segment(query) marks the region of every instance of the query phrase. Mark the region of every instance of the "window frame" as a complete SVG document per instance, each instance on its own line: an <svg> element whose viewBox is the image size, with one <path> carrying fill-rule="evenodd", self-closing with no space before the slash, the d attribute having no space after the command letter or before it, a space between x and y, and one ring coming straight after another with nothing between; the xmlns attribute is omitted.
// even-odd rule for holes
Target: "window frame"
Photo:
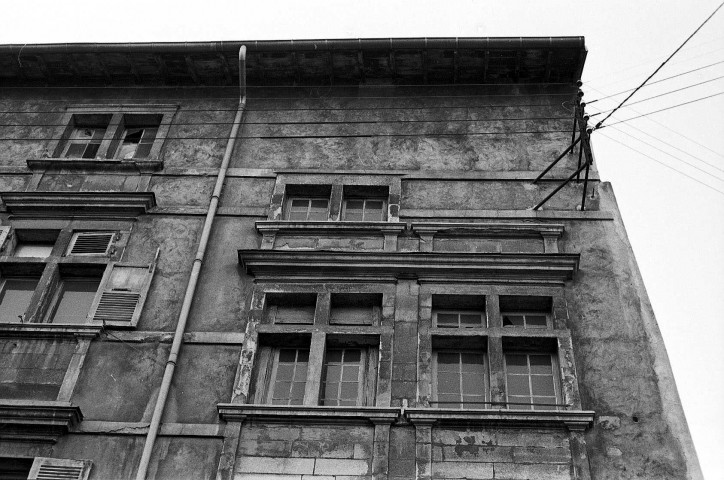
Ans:
<svg viewBox="0 0 724 480"><path fill-rule="evenodd" d="M46 312L42 323L67 325L68 324L79 325L89 323L89 316L95 299L101 290L103 285L103 274L96 276L65 276L59 272L57 281L53 284L53 291L48 302ZM89 283L97 280L98 285L90 300L88 306L88 310L80 321L76 322L57 322L55 318L58 308L61 304L67 283L78 282L84 282Z"/></svg>
<svg viewBox="0 0 724 480"><path fill-rule="evenodd" d="M438 328L454 330L464 330L478 328L486 328L487 322L486 312L477 310L451 309L439 308L441 309L433 309L432 316L433 327ZM445 325L441 326L438 322L438 313L447 314L457 314L458 318L457 326L451 326ZM461 316L466 314L479 314L481 319L480 324L473 326L463 326L461 322Z"/></svg>
<svg viewBox="0 0 724 480"><path fill-rule="evenodd" d="M387 221L387 199L380 197L376 197L372 196L368 197L356 196L352 196L343 198L341 220L344 221L373 222L377 221L382 222ZM351 220L347 218L348 210L348 201L363 201L362 212L362 219L356 220ZM366 219L367 205L368 202L381 202L381 218L372 220L373 219Z"/></svg>
<svg viewBox="0 0 724 480"><path fill-rule="evenodd" d="M517 328L538 330L542 330L552 328L552 316L550 313L533 311L516 311L512 310L510 311L501 311L500 314L502 326L505 328ZM543 316L546 320L546 326L528 326L527 321L527 316ZM505 316L523 316L523 325L507 325L503 324Z"/></svg>
<svg viewBox="0 0 724 480"><path fill-rule="evenodd" d="M37 290L41 280L42 274L36 277L26 276L6 276L4 275L0 277L0 299L4 299L5 294L6 290L6 285L8 280L21 280L38 279L35 283L35 287L31 293L28 300L28 304L25 308L23 312L18 316L19 320L16 322L0 322L2 324L25 323L24 320L28 311L31 307L34 294Z"/></svg>
<svg viewBox="0 0 724 480"><path fill-rule="evenodd" d="M464 410L489 408L491 399L490 384L490 364L486 350L465 348L461 349L447 348L433 348L432 353L431 365L432 401L438 408L450 408ZM438 404L438 388L439 382L438 355L441 353L452 353L460 355L467 354L481 355L483 358L483 368L484 374L483 378L484 400L479 406L465 407L465 402L463 401L462 378L462 372L458 372L460 380L460 403L455 405L447 403L444 405Z"/></svg>
<svg viewBox="0 0 724 480"><path fill-rule="evenodd" d="M296 351L295 360L298 359L300 351L307 351L306 369L304 383L304 388L305 392L309 379L310 348L302 346L279 346L272 349L271 366L269 364L268 381L266 382L264 396L265 404L270 405L286 406L295 405L304 405L305 397L304 391L302 394L301 403L297 404L293 403L282 404L273 402L273 397L276 384L277 386L276 376L278 372L279 358L282 350L292 350ZM295 361L293 374L291 383L299 383L294 381L294 377L296 373L296 365L299 363ZM292 390L290 390L290 396Z"/></svg>
<svg viewBox="0 0 724 480"><path fill-rule="evenodd" d="M513 409L537 411L557 411L564 410L566 407L562 405L561 373L557 355L551 352L531 350L526 350L512 349L503 352L503 374L505 381L505 400L507 409ZM536 404L533 401L533 397L550 397L541 395L533 395L532 377L530 365L530 355L548 356L551 360L551 365L555 400L555 404L550 404L554 408L536 408ZM514 405L510 405L510 396L519 397L523 395L511 395L508 383L508 355L525 355L527 360L529 396L531 400L530 408L525 408L525 405L518 404ZM539 404L538 407L548 404Z"/></svg>
<svg viewBox="0 0 724 480"><path fill-rule="evenodd" d="M325 197L319 196L318 197L297 195L288 197L286 203L286 220L294 222L323 221L329 221L330 199ZM323 220L317 219L310 220L310 214L312 211L312 201L321 201L322 200L326 201L325 217ZM297 201L303 201L307 201L307 210L305 219L292 219L292 202Z"/></svg>
<svg viewBox="0 0 724 480"><path fill-rule="evenodd" d="M366 393L368 390L368 370L370 362L370 347L362 346L337 346L333 345L325 347L325 354L321 372L319 402L318 400L319 405L328 406L347 406L339 404L340 399L336 397L337 404L333 405L325 403L327 399L325 395L326 389L328 369L329 365L328 354L334 351L340 351L345 352L349 350L358 350L360 354L359 369L357 377L357 397L355 406L366 406L369 400ZM343 377L343 366L340 372L339 381L334 383L338 383L338 395L340 391ZM340 365L343 365L344 353Z"/></svg>

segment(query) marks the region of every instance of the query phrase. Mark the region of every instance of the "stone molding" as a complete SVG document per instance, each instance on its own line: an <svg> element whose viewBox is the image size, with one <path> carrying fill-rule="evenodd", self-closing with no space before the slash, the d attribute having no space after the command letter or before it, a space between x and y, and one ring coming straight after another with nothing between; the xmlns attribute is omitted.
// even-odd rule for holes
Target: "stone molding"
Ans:
<svg viewBox="0 0 724 480"><path fill-rule="evenodd" d="M415 278L422 281L447 282L457 282L466 280L524 284L550 284L561 285L572 279L578 268L580 255L576 254L463 253L445 252L375 252L297 251L248 249L238 251L239 261L248 274L259 280L272 280L281 278L308 279L331 281L346 279L393 282L400 278Z"/></svg>
<svg viewBox="0 0 724 480"><path fill-rule="evenodd" d="M593 424L595 412L575 410L568 411L558 410L520 410L486 409L467 410L443 408L409 408L405 410L405 415L410 422L416 425L459 426L476 425L537 428L566 428L573 431L582 431L589 427Z"/></svg>
<svg viewBox="0 0 724 480"><path fill-rule="evenodd" d="M110 159L92 159L70 158L34 158L26 160L29 169L35 171L45 172L46 170L63 171L71 170L75 173L86 172L97 172L152 173L163 169L163 160L144 160L134 159L130 160Z"/></svg>
<svg viewBox="0 0 724 480"><path fill-rule="evenodd" d="M395 421L400 415L400 409L393 407L332 406L289 406L254 404L241 404L225 403L217 405L220 417L227 421L242 421L250 419L259 419L271 422L300 422L329 424L333 423L342 424L371 423L375 424L384 423L389 424Z"/></svg>
<svg viewBox="0 0 724 480"><path fill-rule="evenodd" d="M536 237L548 235L562 236L565 226L561 224L538 223L522 222L510 223L494 222L496 223L434 222L411 222L411 231L418 233L449 234L457 236L474 236L519 237L532 236Z"/></svg>
<svg viewBox="0 0 724 480"><path fill-rule="evenodd" d="M55 443L61 435L68 433L69 429L73 428L81 422L83 418L80 407L71 405L70 402L21 400L0 400L0 439L41 442L46 443Z"/></svg>
<svg viewBox="0 0 724 480"><path fill-rule="evenodd" d="M150 209L156 206L155 194L151 192L0 192L0 197L10 214L31 217L41 217L46 218L61 217L135 217L144 214Z"/></svg>
<svg viewBox="0 0 724 480"><path fill-rule="evenodd" d="M256 230L262 235L261 250L273 249L277 235L284 234L295 236L302 236L326 234L328 235L341 234L348 236L354 236L368 234L384 236L384 251L393 251L397 249L397 237L406 230L406 223L395 222L334 221L289 221L267 220L255 222Z"/></svg>
<svg viewBox="0 0 724 480"><path fill-rule="evenodd" d="M101 325L79 324L28 323L4 323L0 325L0 337L45 338L75 338L79 337L94 338L98 336L101 332L103 327Z"/></svg>

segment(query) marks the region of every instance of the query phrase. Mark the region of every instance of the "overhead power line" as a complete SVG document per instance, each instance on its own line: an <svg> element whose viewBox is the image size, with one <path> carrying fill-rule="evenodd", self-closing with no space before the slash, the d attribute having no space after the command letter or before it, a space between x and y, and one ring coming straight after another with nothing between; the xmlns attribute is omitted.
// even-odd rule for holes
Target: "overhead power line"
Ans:
<svg viewBox="0 0 724 480"><path fill-rule="evenodd" d="M647 87L675 78L691 73L715 66L724 63L724 60L713 63L694 69L690 70L655 81L647 84L643 88ZM628 89L593 100L586 102L587 105L603 100L623 94L635 89ZM601 91L594 88L594 90ZM588 85L585 86L589 87Z"/></svg>
<svg viewBox="0 0 724 480"><path fill-rule="evenodd" d="M640 89L668 63L686 44L724 5L723 1L697 28L670 56L645 79L643 83L636 88L615 108L602 120L598 122L594 128L594 130L599 129L607 119L611 117L612 114L620 108Z"/></svg>
<svg viewBox="0 0 724 480"><path fill-rule="evenodd" d="M675 108L704 100L718 96L724 94L724 91L714 94L674 105L654 111L645 113L640 115L625 119L606 126L598 127L595 128L599 129L604 128L626 122L636 119L644 117L657 113ZM605 118L608 118L612 115L610 114ZM598 125L600 125L600 121Z"/></svg>
<svg viewBox="0 0 724 480"><path fill-rule="evenodd" d="M682 175L702 185L723 195L724 195L724 191L720 190L697 179L667 164L666 164L643 152L602 132L601 131L601 135L633 151L638 153L643 156L657 163Z"/></svg>
<svg viewBox="0 0 724 480"><path fill-rule="evenodd" d="M627 108L633 105L664 96L668 95L691 88L718 80L724 78L724 76L720 76L715 78L704 81L683 87L663 93L630 103L622 108ZM591 115L589 116L591 117L612 111L613 110L605 110Z"/></svg>

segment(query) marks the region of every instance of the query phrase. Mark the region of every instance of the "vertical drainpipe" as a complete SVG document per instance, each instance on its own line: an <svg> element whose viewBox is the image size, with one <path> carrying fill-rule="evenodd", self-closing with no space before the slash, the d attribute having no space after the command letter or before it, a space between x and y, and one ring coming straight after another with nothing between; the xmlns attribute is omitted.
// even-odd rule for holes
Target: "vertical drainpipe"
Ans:
<svg viewBox="0 0 724 480"><path fill-rule="evenodd" d="M182 342L192 302L198 282L199 276L210 234L212 228L229 163L234 148L246 105L246 74L245 70L246 52L246 46L241 45L239 54L240 100L228 141L213 193L211 197L198 247L179 316L170 352L146 439L140 463L137 471L136 480L145 480L147 473L153 448L158 434L164 409Z"/></svg>

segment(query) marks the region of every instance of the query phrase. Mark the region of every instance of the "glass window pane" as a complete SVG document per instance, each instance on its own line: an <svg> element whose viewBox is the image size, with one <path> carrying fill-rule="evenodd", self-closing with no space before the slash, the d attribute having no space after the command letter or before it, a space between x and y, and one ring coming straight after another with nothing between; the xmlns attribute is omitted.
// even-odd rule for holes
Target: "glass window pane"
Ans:
<svg viewBox="0 0 724 480"><path fill-rule="evenodd" d="M348 400L356 400L358 395L358 382L345 382L341 384L340 398Z"/></svg>
<svg viewBox="0 0 724 480"><path fill-rule="evenodd" d="M304 396L305 388L305 382L294 382L292 385L291 398L291 402L290 404L294 405L298 405L302 404Z"/></svg>
<svg viewBox="0 0 724 480"><path fill-rule="evenodd" d="M124 159L129 159L134 158L138 145L136 144L130 144L124 143L120 146L117 158Z"/></svg>
<svg viewBox="0 0 724 480"><path fill-rule="evenodd" d="M552 375L552 370L551 355L529 355L530 359L531 373L536 374L545 374Z"/></svg>
<svg viewBox="0 0 724 480"><path fill-rule="evenodd" d="M348 211L355 210L363 210L364 206L364 201L362 200L357 200L351 199L346 201L346 207Z"/></svg>
<svg viewBox="0 0 724 480"><path fill-rule="evenodd" d="M297 349L283 349L279 351L279 364L286 363L295 363L297 356Z"/></svg>
<svg viewBox="0 0 724 480"><path fill-rule="evenodd" d="M526 315L526 326L529 327L539 328L543 328L547 326L547 319L545 315Z"/></svg>
<svg viewBox="0 0 724 480"><path fill-rule="evenodd" d="M140 144L139 144L136 150L135 154L133 158L147 158L150 154L152 147L152 143L142 143Z"/></svg>
<svg viewBox="0 0 724 480"><path fill-rule="evenodd" d="M466 395L484 395L484 378L478 375L463 374L462 379L462 392Z"/></svg>
<svg viewBox="0 0 724 480"><path fill-rule="evenodd" d="M459 354L455 353L442 353L442 352L437 355L438 368L443 367L447 367L446 370L450 370L449 366L454 365L456 371L460 360Z"/></svg>
<svg viewBox="0 0 724 480"><path fill-rule="evenodd" d="M288 403L291 387L291 382L280 382L278 381L274 383L273 398L275 404L280 403L276 401L278 400L284 404Z"/></svg>
<svg viewBox="0 0 724 480"><path fill-rule="evenodd" d="M309 351L305 349L299 349L301 350L297 350L297 361L301 363L307 363L308 361L309 355Z"/></svg>
<svg viewBox="0 0 724 480"><path fill-rule="evenodd" d="M557 409L556 404L557 403L555 397L534 397L533 401L535 410L553 410Z"/></svg>
<svg viewBox="0 0 724 480"><path fill-rule="evenodd" d="M326 355L327 363L340 363L342 359L342 350L329 350Z"/></svg>
<svg viewBox="0 0 724 480"><path fill-rule="evenodd" d="M85 152L86 144L84 143L71 143L68 147L66 152L65 157L69 157L74 158L82 157L84 150Z"/></svg>
<svg viewBox="0 0 724 480"><path fill-rule="evenodd" d="M89 143L82 156L82 158L91 159L96 157L100 144L98 143Z"/></svg>
<svg viewBox="0 0 724 480"><path fill-rule="evenodd" d="M61 291L52 320L53 323L84 323L100 283L100 279L63 279L60 287Z"/></svg>
<svg viewBox="0 0 724 480"><path fill-rule="evenodd" d="M442 374L438 373L437 379L437 383L438 395L443 394L460 393L460 386L459 388L460 381L459 376L454 373L448 373Z"/></svg>
<svg viewBox="0 0 724 480"><path fill-rule="evenodd" d="M554 381L553 376L543 375L533 375L531 378L532 391L533 395L555 396Z"/></svg>
<svg viewBox="0 0 724 480"><path fill-rule="evenodd" d="M507 387L509 395L530 395L529 381L529 377L526 375L507 375Z"/></svg>
<svg viewBox="0 0 724 480"><path fill-rule="evenodd" d="M344 352L344 361L346 364L349 363L359 363L361 358L361 351L358 349L346 349Z"/></svg>
<svg viewBox="0 0 724 480"><path fill-rule="evenodd" d="M0 297L0 323L11 323L20 322L20 316L24 314L29 306L32 295L40 279L28 278L9 278L5 280Z"/></svg>
<svg viewBox="0 0 724 480"><path fill-rule="evenodd" d="M311 206L309 215L308 220L313 221L326 221L328 216L328 200L324 199L312 199L311 202Z"/></svg>
<svg viewBox="0 0 724 480"><path fill-rule="evenodd" d="M520 396L508 395L508 408L515 409L531 409L530 402L530 398L526 396Z"/></svg>
<svg viewBox="0 0 724 480"><path fill-rule="evenodd" d="M437 313L437 325L440 327L458 327L458 318L459 318L458 314L450 313Z"/></svg>
<svg viewBox="0 0 724 480"><path fill-rule="evenodd" d="M341 371L342 367L338 364L328 364L326 370L326 379L331 382L339 381L341 377Z"/></svg>
<svg viewBox="0 0 724 480"><path fill-rule="evenodd" d="M384 216L383 213L383 202L379 200L367 200L365 205L364 220L367 221L382 221Z"/></svg>
<svg viewBox="0 0 724 480"><path fill-rule="evenodd" d="M503 326L524 326L524 320L522 315L513 315L503 314Z"/></svg>
<svg viewBox="0 0 724 480"><path fill-rule="evenodd" d="M331 400L337 400L338 396L339 383L333 382L325 382L324 387L324 401Z"/></svg>
<svg viewBox="0 0 724 480"><path fill-rule="evenodd" d="M508 354L506 356L505 354L507 372L510 374L528 374L527 355Z"/></svg>
<svg viewBox="0 0 724 480"><path fill-rule="evenodd" d="M354 366L346 365L343 367L343 371L342 380L345 381L357 381L359 378L359 366Z"/></svg>

